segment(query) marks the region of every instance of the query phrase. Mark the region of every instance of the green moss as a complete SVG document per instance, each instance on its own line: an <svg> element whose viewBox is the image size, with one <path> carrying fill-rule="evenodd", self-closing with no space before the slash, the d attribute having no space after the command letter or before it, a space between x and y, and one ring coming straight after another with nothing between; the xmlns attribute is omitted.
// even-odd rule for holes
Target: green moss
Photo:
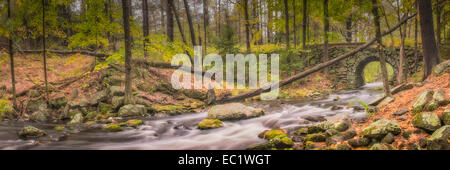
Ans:
<svg viewBox="0 0 450 170"><path fill-rule="evenodd" d="M313 149L315 147L315 143L311 141L306 141L305 144L305 149L310 150L308 149Z"/></svg>
<svg viewBox="0 0 450 170"><path fill-rule="evenodd" d="M210 129L222 127L223 125L222 121L217 119L206 119L202 121L197 125L199 129Z"/></svg>
<svg viewBox="0 0 450 170"><path fill-rule="evenodd" d="M113 112L113 106L108 104L102 104L98 105L100 106L100 112L103 113L109 113Z"/></svg>
<svg viewBox="0 0 450 170"><path fill-rule="evenodd" d="M97 112L90 112L86 114L86 119L89 120L95 120L96 116L97 116Z"/></svg>
<svg viewBox="0 0 450 170"><path fill-rule="evenodd" d="M158 113L164 113L172 115L180 114L182 112L188 112L192 110L184 106L170 105L165 105L155 104L157 105L152 105L152 110L154 110Z"/></svg>
<svg viewBox="0 0 450 170"><path fill-rule="evenodd" d="M120 124L121 126L136 127L143 124L143 121L142 120L132 119L134 120L129 120L125 122Z"/></svg>
<svg viewBox="0 0 450 170"><path fill-rule="evenodd" d="M283 138L287 137L286 133L283 130L279 129L273 129L275 130L271 130L265 133L264 138L265 139L281 138Z"/></svg>
<svg viewBox="0 0 450 170"><path fill-rule="evenodd" d="M91 125L97 123L94 121L88 121L83 124L87 125Z"/></svg>
<svg viewBox="0 0 450 170"><path fill-rule="evenodd" d="M14 112L14 110L9 100L4 99L0 99L0 120L3 119L4 116L6 116L6 114L10 114Z"/></svg>
<svg viewBox="0 0 450 170"><path fill-rule="evenodd" d="M296 135L301 135L299 136L306 135L308 132L308 128L300 128L293 133Z"/></svg>
<svg viewBox="0 0 450 170"><path fill-rule="evenodd" d="M116 124L110 124L106 126L102 129L105 131L114 132L120 131L123 131L123 128L120 126Z"/></svg>
<svg viewBox="0 0 450 170"><path fill-rule="evenodd" d="M55 129L53 130L60 131L67 129L63 126L57 126L53 128Z"/></svg>
<svg viewBox="0 0 450 170"><path fill-rule="evenodd" d="M318 142L322 142L326 141L326 136L321 132L314 134L308 134L305 139L305 140L309 141Z"/></svg>

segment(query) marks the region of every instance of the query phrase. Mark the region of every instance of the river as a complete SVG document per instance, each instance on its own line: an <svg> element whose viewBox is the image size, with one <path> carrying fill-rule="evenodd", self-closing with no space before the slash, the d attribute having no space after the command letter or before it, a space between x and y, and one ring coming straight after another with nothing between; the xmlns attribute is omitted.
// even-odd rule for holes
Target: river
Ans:
<svg viewBox="0 0 450 170"><path fill-rule="evenodd" d="M196 128L197 123L206 118L207 112L192 113L169 117L161 117L155 116L142 119L145 124L136 128L125 128L125 130L120 132L105 132L98 128L77 128L74 130L60 131L52 130L58 124L41 124L26 122L16 122L6 121L0 122L0 149L6 150L21 149L40 149L44 150L61 149L77 150L81 149L104 150L108 149L121 150L127 149L138 150L176 150L180 149L195 150L215 150L244 149L252 145L266 141L257 137L257 135L264 130L274 128L281 128L292 130L302 126L308 126L310 123L305 122L304 116L322 116L329 120L343 115L347 115L357 120L366 118L365 112L351 108L347 108L348 103L356 99L362 100L368 102L380 96L382 92L377 89L383 85L380 83L370 83L360 88L352 90L341 90L320 99L308 100L285 99L281 100L245 103L249 105L262 108L266 111L266 115L256 118L246 120L234 121L225 121L223 127L217 129L207 130L200 130ZM31 125L46 131L48 135L38 140L22 140L17 137L17 132L26 125ZM332 111L331 106L341 106L343 109ZM340 99L335 101L336 97Z"/></svg>

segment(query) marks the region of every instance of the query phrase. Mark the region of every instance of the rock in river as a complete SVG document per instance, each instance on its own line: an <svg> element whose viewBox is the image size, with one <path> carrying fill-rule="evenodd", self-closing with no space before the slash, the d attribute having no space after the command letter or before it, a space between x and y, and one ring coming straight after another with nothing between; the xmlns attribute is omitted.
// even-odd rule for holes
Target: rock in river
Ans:
<svg viewBox="0 0 450 170"><path fill-rule="evenodd" d="M229 103L231 104L227 104L214 106L209 110L208 114L207 119L218 119L223 121L224 120L238 120L251 118L256 117L263 115L264 115L264 111L263 110L259 108L255 108L241 104L242 103Z"/></svg>
<svg viewBox="0 0 450 170"><path fill-rule="evenodd" d="M21 138L26 139L33 138L37 138L43 136L47 135L46 134L46 132L35 127L31 126L28 126L24 127L20 132L19 130L18 136Z"/></svg>

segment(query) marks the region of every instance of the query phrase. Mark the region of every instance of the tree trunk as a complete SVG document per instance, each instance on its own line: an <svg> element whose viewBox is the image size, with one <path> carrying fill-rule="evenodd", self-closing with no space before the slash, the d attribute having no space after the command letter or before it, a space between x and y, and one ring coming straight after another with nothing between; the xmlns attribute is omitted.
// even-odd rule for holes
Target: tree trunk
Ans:
<svg viewBox="0 0 450 170"><path fill-rule="evenodd" d="M165 7L166 13L166 18L167 34L168 38L170 42L173 42L174 40L174 27L173 14L170 9L168 4L171 3L168 1L174 1L172 0L168 0L166 3L166 9Z"/></svg>
<svg viewBox="0 0 450 170"><path fill-rule="evenodd" d="M207 44L208 36L207 38L208 32L209 19L208 12L208 4L209 6L208 0L203 0L203 11L204 27L204 52L205 50L204 54L207 54Z"/></svg>
<svg viewBox="0 0 450 170"><path fill-rule="evenodd" d="M268 11L267 15L268 19L267 26L267 42L270 43L272 42L272 15L273 17L272 4L274 2L270 1L267 1L267 11Z"/></svg>
<svg viewBox="0 0 450 170"><path fill-rule="evenodd" d="M246 41L247 53L250 53L251 52L250 41L250 36L249 23L248 6L248 0L242 0L243 2L244 13L245 19L244 17L245 21L245 25Z"/></svg>
<svg viewBox="0 0 450 170"><path fill-rule="evenodd" d="M387 17L385 9L383 5L382 6L381 4L383 13L387 28L390 29L390 25ZM391 43L392 48L395 44L394 37L392 33L390 34L391 42ZM401 31L401 28L400 29Z"/></svg>
<svg viewBox="0 0 450 170"><path fill-rule="evenodd" d="M289 36L290 38L289 29L289 15L288 0L284 0L284 9L285 21L286 37L285 36L286 40L287 50L291 49L290 48L290 40ZM290 58L288 56L287 60L289 64L290 61Z"/></svg>
<svg viewBox="0 0 450 170"><path fill-rule="evenodd" d="M397 77L397 84L402 84L406 79L406 75L408 72L409 71L405 70L405 43L407 23L405 23L405 25L399 29L403 29L403 31L401 31L401 41L400 48L399 65L399 71Z"/></svg>
<svg viewBox="0 0 450 170"><path fill-rule="evenodd" d="M419 54L418 47L418 16L416 16L415 19L415 24L414 28L415 26L414 37L414 49L415 63L414 61L415 66L414 71L419 71L419 56L418 52ZM415 8L417 12L418 7L417 2L417 0L416 0L414 4L415 4Z"/></svg>
<svg viewBox="0 0 450 170"><path fill-rule="evenodd" d="M160 3L161 7L160 5L160 11L161 19L160 17L161 23L161 27L164 31L164 28L166 28L165 17L165 5L164 5L166 2L166 0L161 0Z"/></svg>
<svg viewBox="0 0 450 170"><path fill-rule="evenodd" d="M321 62L325 62L328 61L328 41L329 23L328 5L328 0L323 0L324 16L324 50L323 61ZM324 71L325 74L328 75L328 68L325 68Z"/></svg>
<svg viewBox="0 0 450 170"><path fill-rule="evenodd" d="M185 9L188 22L189 26L190 32L191 37L192 45L195 46L197 45L195 35L194 29L191 16L188 2L185 0L183 0Z"/></svg>
<svg viewBox="0 0 450 170"><path fill-rule="evenodd" d="M45 7L46 5L45 0L42 0L42 14L43 14L42 18L43 36L43 60L44 78L45 87L46 95L46 99L48 105L49 103L49 93L47 77L47 66L46 49L46 44L45 21Z"/></svg>
<svg viewBox="0 0 450 170"><path fill-rule="evenodd" d="M125 39L125 96L124 103L127 104L131 104L133 103L132 99L131 76L131 61L132 55L131 50L132 46L131 45L130 24L130 16L131 10L129 5L128 0L122 0L123 14L124 29Z"/></svg>
<svg viewBox="0 0 450 170"><path fill-rule="evenodd" d="M386 59L383 50L382 37L380 23L380 17L378 12L379 8L379 4L378 4L377 0L372 0L372 12L374 16L374 21L376 29L376 39L378 43L379 55L381 68L383 83L386 97L387 96L392 96L390 90L388 79L388 76L386 64Z"/></svg>
<svg viewBox="0 0 450 170"><path fill-rule="evenodd" d="M297 1L293 0L292 0L293 12L293 28L294 44L294 49L298 48L297 47L297 40L296 31L297 33L296 28L296 13L295 2Z"/></svg>
<svg viewBox="0 0 450 170"><path fill-rule="evenodd" d="M436 38L438 53L439 53L440 46L441 40L441 11L440 2L441 2L440 0L436 0L435 8L436 12Z"/></svg>
<svg viewBox="0 0 450 170"><path fill-rule="evenodd" d="M175 17L178 27L183 43L187 45L187 41L186 41L182 25L181 24L178 14L178 13L173 2L174 1L168 1L169 5L169 6ZM187 50L185 50L185 53L188 55L191 62L192 63L194 63L193 58L192 58Z"/></svg>
<svg viewBox="0 0 450 170"><path fill-rule="evenodd" d="M142 0L142 5L143 25L143 34L144 38L143 39L144 57L146 57L148 56L146 48L146 44L150 43L149 40L149 20L148 16L149 16L148 8L148 4L147 0Z"/></svg>
<svg viewBox="0 0 450 170"><path fill-rule="evenodd" d="M347 16L346 23L346 30L347 32L346 37L346 41L349 43L353 42L352 41L352 23L353 15L353 11L352 11L349 16L348 18Z"/></svg>
<svg viewBox="0 0 450 170"><path fill-rule="evenodd" d="M430 0L418 0L418 4L419 10L421 34L422 39L422 43L424 66L424 71L423 80L424 80L430 75L432 71L432 67L436 65L440 62L440 59L438 54L438 50L436 44L435 35L433 25L432 11L431 2Z"/></svg>
<svg viewBox="0 0 450 170"><path fill-rule="evenodd" d="M16 95L15 80L14 61L13 42L13 31L12 24L11 24L10 24L9 31L8 44L10 60L11 79L12 85L11 89L12 93L12 100L14 109L17 109ZM12 22L11 11L11 1L9 0L7 0L7 13L8 21L11 23Z"/></svg>
<svg viewBox="0 0 450 170"><path fill-rule="evenodd" d="M377 37L369 40L364 44L356 48L355 49L330 60L324 63L319 64L309 69L290 77L278 82L279 87L289 84L295 81L305 77L322 69L336 63L357 53L369 47L377 41ZM262 93L267 92L271 90L271 85L270 85L258 89L234 96L224 98L216 103L225 103L232 102L245 99L247 98L256 96ZM405 17L403 20L383 34L380 36L384 36L391 33L397 29L399 28L399 26L411 18L416 16L416 13L408 17Z"/></svg>
<svg viewBox="0 0 450 170"><path fill-rule="evenodd" d="M307 35L306 37L307 31L307 0L303 0L303 31L302 29L303 33L302 35L303 45L303 49L307 48L306 47L306 39Z"/></svg>

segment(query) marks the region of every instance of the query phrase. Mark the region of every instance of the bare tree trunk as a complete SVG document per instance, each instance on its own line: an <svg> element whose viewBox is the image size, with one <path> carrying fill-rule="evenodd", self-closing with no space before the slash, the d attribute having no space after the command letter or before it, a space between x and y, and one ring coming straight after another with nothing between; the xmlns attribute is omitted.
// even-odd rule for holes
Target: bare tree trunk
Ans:
<svg viewBox="0 0 450 170"><path fill-rule="evenodd" d="M240 2L243 2L244 13L245 19L245 27L246 37L246 41L247 53L250 53L251 52L250 41L250 35L249 24L248 7L248 0L243 0Z"/></svg>
<svg viewBox="0 0 450 170"><path fill-rule="evenodd" d="M161 0L160 3L161 7L160 5L160 11L161 19L160 17L161 21L161 29L165 30L163 29L166 28L165 17L165 7L164 3L166 3L166 0Z"/></svg>
<svg viewBox="0 0 450 170"><path fill-rule="evenodd" d="M298 48L297 47L297 38L296 31L297 33L296 27L297 29L296 24L296 13L295 2L297 1L293 0L292 0L293 12L293 28L294 44L294 49Z"/></svg>
<svg viewBox="0 0 450 170"><path fill-rule="evenodd" d="M440 0L436 0L435 4L436 6L435 5L436 15L436 38L438 53L439 53L440 46L441 40L441 9L440 2L441 2Z"/></svg>
<svg viewBox="0 0 450 170"><path fill-rule="evenodd" d="M383 13L387 28L390 29L390 25L388 20L384 6L381 4L382 9L381 7ZM392 48L395 44L394 37L392 33L390 34L391 42L391 43ZM401 31L401 28L400 29Z"/></svg>
<svg viewBox="0 0 450 170"><path fill-rule="evenodd" d="M328 5L328 0L323 0L324 16L324 50L323 61L321 62L325 62L328 61L328 41L329 23ZM325 74L328 75L328 68L325 68L324 71Z"/></svg>
<svg viewBox="0 0 450 170"><path fill-rule="evenodd" d="M279 87L289 84L295 81L305 77L322 69L336 63L357 53L369 47L377 41L377 37L369 40L364 44L360 46L355 49L330 60L324 63L319 64L309 69L288 78L282 80L282 81L278 82ZM270 91L272 85L267 85L269 86L262 87L256 90L251 91L234 96L230 97L223 98L222 100L216 102L219 103L225 103L232 102L245 99L247 98L256 96L262 93ZM416 13L408 17L406 17L400 22L386 32L380 35L382 36L386 36L386 35L391 33L397 29L398 29L400 25L401 25L408 20L416 16Z"/></svg>
<svg viewBox="0 0 450 170"><path fill-rule="evenodd" d="M401 26L399 30L401 38L400 50L399 59L399 71L397 77L397 84L402 84L406 77L405 74L406 73L404 69L405 59L404 60L405 56L405 46L404 46L406 35L407 22L402 26ZM400 2L401 1L397 0L397 13L398 21L402 20L401 19L400 8ZM407 15L409 11L407 11L405 16Z"/></svg>
<svg viewBox="0 0 450 170"><path fill-rule="evenodd" d="M174 0L169 0L166 2L166 6L165 8L166 12L166 16L167 24L166 22L167 30L167 35L170 42L173 42L174 40L174 27L173 14L170 9L168 4L171 3L168 1L172 1Z"/></svg>
<svg viewBox="0 0 450 170"><path fill-rule="evenodd" d="M45 0L42 0L42 12L43 16L42 17L43 35L43 60L44 76L44 80L46 92L46 99L48 105L49 103L49 93L47 77L47 66L46 49L46 44L45 21L45 7L46 5Z"/></svg>
<svg viewBox="0 0 450 170"><path fill-rule="evenodd" d="M380 25L380 17L378 12L379 8L379 4L378 4L377 0L372 0L372 12L374 16L374 21L376 29L376 39L378 43L379 53L380 62L382 75L384 88L386 97L387 96L392 96L389 85L388 78L387 70L386 65L386 59L383 51L382 38L381 30Z"/></svg>
<svg viewBox="0 0 450 170"><path fill-rule="evenodd" d="M204 52L205 50L204 54L207 54L207 44L208 36L207 38L208 32L209 19L208 12L209 14L208 7L209 5L208 0L203 0L203 11L204 27Z"/></svg>
<svg viewBox="0 0 450 170"><path fill-rule="evenodd" d="M302 35L303 43L303 49L307 48L306 47L306 39L307 35L306 37L307 31L307 0L303 0L303 31L302 29L303 33Z"/></svg>
<svg viewBox="0 0 450 170"><path fill-rule="evenodd" d="M16 93L15 80L14 61L13 41L13 31L12 24L11 24L10 24L9 31L9 35L8 39L9 43L8 44L10 60L11 79L12 85L11 89L13 98L12 97L14 109L17 109ZM12 22L11 11L11 1L9 0L7 0L7 5L8 5L7 9L8 21L11 23Z"/></svg>
<svg viewBox="0 0 450 170"><path fill-rule="evenodd" d="M290 42L289 25L289 15L288 0L284 0L284 9L285 21L286 37L286 46L288 51L290 48ZM290 59L289 56L287 59L289 64Z"/></svg>
<svg viewBox="0 0 450 170"><path fill-rule="evenodd" d="M267 16L268 20L267 25L267 42L270 43L272 42L272 20L273 12L271 8L272 8L272 3L274 2L270 1L265 1L267 2L266 6L267 4L267 12L268 10Z"/></svg>
<svg viewBox="0 0 450 170"><path fill-rule="evenodd" d="M148 58L146 57L148 56L146 48L146 44L150 43L149 40L149 19L148 4L147 0L142 0L142 5L143 25L143 36L144 34L143 43L144 57Z"/></svg>
<svg viewBox="0 0 450 170"><path fill-rule="evenodd" d="M419 71L419 56L418 52L419 54L418 47L418 16L416 16L415 19L415 24L414 28L415 26L414 37L414 52L415 60L414 65L415 63L415 67L414 71ZM417 12L418 9L417 0L416 0L414 4L415 4L415 8Z"/></svg>
<svg viewBox="0 0 450 170"><path fill-rule="evenodd" d="M346 41L349 43L353 42L352 41L352 25L353 15L353 11L352 11L349 16L348 18L347 16L346 23L346 30L347 32L346 37Z"/></svg>
<svg viewBox="0 0 450 170"><path fill-rule="evenodd" d="M185 9L186 11L187 18L189 26L191 38L192 44L194 46L198 45L197 44L195 39L195 34L194 30L191 16L188 2L185 0L183 0Z"/></svg>
<svg viewBox="0 0 450 170"><path fill-rule="evenodd" d="M130 15L131 11L128 0L122 0L123 12L123 16L125 40L125 96L124 103L127 104L132 104L133 102L132 97L132 93L131 84L132 86L131 77L131 60L132 56L131 51L132 46L131 45L130 24Z"/></svg>
<svg viewBox="0 0 450 170"><path fill-rule="evenodd" d="M181 24L178 14L178 13L173 2L174 1L168 1L170 7L175 17L178 27L183 43L187 45L187 41L186 41L182 25ZM193 58L192 58L187 50L185 50L185 53L188 55L191 62L192 63L194 63Z"/></svg>
<svg viewBox="0 0 450 170"><path fill-rule="evenodd" d="M421 33L422 41L422 45L424 61L424 73L423 80L424 80L430 75L432 71L432 67L436 65L440 62L440 60L436 43L434 30L433 25L432 11L431 2L430 0L418 0L418 4L419 10Z"/></svg>

